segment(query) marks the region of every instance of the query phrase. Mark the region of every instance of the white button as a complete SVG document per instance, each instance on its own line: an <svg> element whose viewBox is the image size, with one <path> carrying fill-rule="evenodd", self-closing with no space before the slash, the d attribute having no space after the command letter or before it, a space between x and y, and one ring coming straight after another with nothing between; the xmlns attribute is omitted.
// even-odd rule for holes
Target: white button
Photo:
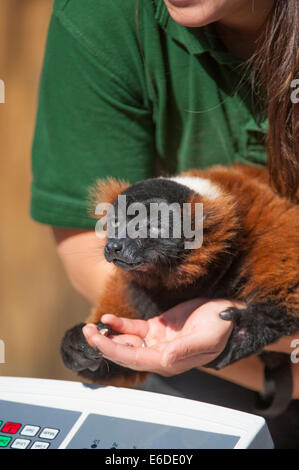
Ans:
<svg viewBox="0 0 299 470"><path fill-rule="evenodd" d="M39 437L44 438L51 440L55 438L59 432L59 430L57 429L48 428L44 428Z"/></svg>
<svg viewBox="0 0 299 470"><path fill-rule="evenodd" d="M22 449L23 449L27 448L31 441L26 439L17 439L12 443L11 448Z"/></svg>
<svg viewBox="0 0 299 470"><path fill-rule="evenodd" d="M35 441L33 445L32 444L31 449L47 449L49 447L50 443L38 441Z"/></svg>
<svg viewBox="0 0 299 470"><path fill-rule="evenodd" d="M22 435L29 436L34 436L36 435L40 428L39 426L26 425L23 429L20 434Z"/></svg>

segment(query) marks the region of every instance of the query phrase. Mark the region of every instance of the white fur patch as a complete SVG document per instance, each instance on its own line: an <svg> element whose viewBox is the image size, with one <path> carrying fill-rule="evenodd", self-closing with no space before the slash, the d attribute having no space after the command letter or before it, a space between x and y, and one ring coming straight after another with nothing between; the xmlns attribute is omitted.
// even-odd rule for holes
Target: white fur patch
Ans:
<svg viewBox="0 0 299 470"><path fill-rule="evenodd" d="M221 192L219 188L213 183L209 179L205 179L200 177L178 176L180 177L173 177L169 179L185 186L199 194L207 197L210 199L215 199L221 196Z"/></svg>

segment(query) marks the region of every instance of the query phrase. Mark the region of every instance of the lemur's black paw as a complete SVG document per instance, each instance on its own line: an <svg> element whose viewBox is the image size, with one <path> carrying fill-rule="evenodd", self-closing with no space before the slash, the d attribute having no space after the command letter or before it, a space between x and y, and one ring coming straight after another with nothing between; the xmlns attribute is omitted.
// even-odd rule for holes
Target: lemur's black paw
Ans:
<svg viewBox="0 0 299 470"><path fill-rule="evenodd" d="M82 323L70 329L65 334L61 346L61 353L63 361L66 367L76 372L82 377L96 383L102 383L118 377L130 377L136 374L135 370L128 369L118 365L102 357L102 356L98 349L90 346L87 342L82 330L86 323ZM103 323L99 323L97 326L100 333L106 336L114 334L119 334Z"/></svg>
<svg viewBox="0 0 299 470"><path fill-rule="evenodd" d="M61 346L61 353L63 361L66 367L77 372L80 372L86 369L94 373L101 366L101 354L98 349L90 346L87 342L82 330L86 323L82 323L70 329L65 334Z"/></svg>
<svg viewBox="0 0 299 470"><path fill-rule="evenodd" d="M258 354L262 352L265 346L274 342L284 335L289 335L297 331L299 324L298 319L287 315L285 307L282 305L267 303L258 303L254 304L250 304L241 309L234 307L230 307L220 313L220 317L224 320L233 322L233 329L224 351L214 360L204 366L218 370L253 354Z"/></svg>
<svg viewBox="0 0 299 470"><path fill-rule="evenodd" d="M243 311L235 307L228 307L228 308L219 314L220 318L227 321L232 321L237 324L238 323L240 319Z"/></svg>

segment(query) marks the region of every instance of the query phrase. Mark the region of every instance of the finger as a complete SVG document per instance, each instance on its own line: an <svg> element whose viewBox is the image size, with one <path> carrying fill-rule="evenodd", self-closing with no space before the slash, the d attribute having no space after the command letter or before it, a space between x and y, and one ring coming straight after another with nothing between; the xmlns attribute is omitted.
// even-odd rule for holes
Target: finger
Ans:
<svg viewBox="0 0 299 470"><path fill-rule="evenodd" d="M96 325L91 323L87 323L82 329L82 331L89 345L93 347L91 343L91 339L98 331Z"/></svg>
<svg viewBox="0 0 299 470"><path fill-rule="evenodd" d="M160 364L160 353L150 348L130 347L123 345L97 333L90 338L91 343L93 347L96 346L105 358L115 362L124 364L128 367L137 370L150 371L156 369Z"/></svg>
<svg viewBox="0 0 299 470"><path fill-rule="evenodd" d="M148 324L146 321L138 319L130 319L122 317L118 317L115 315L110 314L106 314L101 317L101 321L108 324L116 331L120 333L124 333L129 334L140 336L142 338L146 336L148 332Z"/></svg>
<svg viewBox="0 0 299 470"><path fill-rule="evenodd" d="M121 335L109 335L109 339L110 339L115 342L125 345L127 347L129 346L142 347L142 340L139 336L123 334L119 334ZM100 335L100 334L95 324L88 324L83 327L83 334L84 334L87 341L90 346L94 347L93 340L92 342L92 337L95 335Z"/></svg>

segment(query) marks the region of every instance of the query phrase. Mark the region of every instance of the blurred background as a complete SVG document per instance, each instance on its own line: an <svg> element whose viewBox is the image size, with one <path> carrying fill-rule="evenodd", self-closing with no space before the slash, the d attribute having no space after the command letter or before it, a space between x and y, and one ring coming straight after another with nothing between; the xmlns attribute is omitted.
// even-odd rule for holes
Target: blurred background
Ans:
<svg viewBox="0 0 299 470"><path fill-rule="evenodd" d="M76 375L65 368L60 359L59 348L61 339L66 329L85 319L90 307L71 287L56 253L55 247L50 228L32 221L29 216L31 169L31 149L38 95L39 81L49 21L54 0L0 0L0 78L5 84L5 103L0 105L0 240L0 258L1 272L0 295L0 339L5 342L5 364L0 364L0 375L77 380Z"/></svg>

